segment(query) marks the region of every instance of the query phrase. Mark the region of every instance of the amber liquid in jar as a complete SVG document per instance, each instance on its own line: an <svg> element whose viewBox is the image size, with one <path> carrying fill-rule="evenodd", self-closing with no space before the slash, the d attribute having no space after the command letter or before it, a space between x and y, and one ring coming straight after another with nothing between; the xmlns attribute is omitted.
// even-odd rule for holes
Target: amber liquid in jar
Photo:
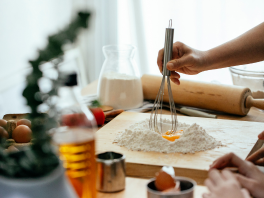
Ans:
<svg viewBox="0 0 264 198"><path fill-rule="evenodd" d="M66 170L66 173L71 183L75 189L77 194L81 198L96 198L96 173L95 150L95 139L92 133L86 131L90 129L81 128L77 128L71 127L67 131L60 134L55 134L54 139L55 143L59 145L59 151L60 157Z"/></svg>

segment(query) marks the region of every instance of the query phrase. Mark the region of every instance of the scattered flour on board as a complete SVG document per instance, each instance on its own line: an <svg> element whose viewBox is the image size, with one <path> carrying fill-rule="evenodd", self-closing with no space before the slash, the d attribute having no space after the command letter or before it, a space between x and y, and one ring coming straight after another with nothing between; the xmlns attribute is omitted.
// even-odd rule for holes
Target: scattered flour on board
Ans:
<svg viewBox="0 0 264 198"><path fill-rule="evenodd" d="M154 131L149 129L149 118L132 125L120 133L115 139L113 143L115 143L120 146L123 146L131 150L142 151L152 151L166 153L174 153L178 152L183 153L194 153L200 151L210 150L222 145L222 143L206 133L206 132L202 127L195 123L191 125L184 123L178 122L178 126L177 130L183 130L183 135L178 139L176 139L173 143L165 139L158 133ZM165 132L171 128L171 122L167 119L163 119L162 124L163 132Z"/></svg>

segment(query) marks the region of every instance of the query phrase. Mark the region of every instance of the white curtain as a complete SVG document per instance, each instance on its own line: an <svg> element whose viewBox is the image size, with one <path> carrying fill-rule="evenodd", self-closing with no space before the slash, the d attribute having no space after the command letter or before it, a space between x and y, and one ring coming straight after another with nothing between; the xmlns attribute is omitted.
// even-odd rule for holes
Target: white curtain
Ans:
<svg viewBox="0 0 264 198"><path fill-rule="evenodd" d="M201 50L206 50L221 44L238 36L253 27L264 21L264 0L258 0L251 1L245 0L156 0L43 0L0 0L0 24L1 28L0 41L0 117L6 113L14 113L27 112L21 93L24 87L25 77L29 69L28 60L36 57L36 50L44 48L48 35L56 32L67 24L78 10L87 9L92 12L89 29L82 32L77 45L82 62L83 86L97 79L99 75L104 59L102 47L109 44L131 44L137 47L136 60L142 74L148 73L160 75L156 64L157 52L164 46L165 29L168 25L169 18L173 20L174 34L174 41L181 41L194 48ZM182 75L182 78L207 81L216 81L228 84L232 83L228 68L219 70L209 71L193 76Z"/></svg>
<svg viewBox="0 0 264 198"><path fill-rule="evenodd" d="M253 27L264 21L264 0L258 0L253 1L247 0L172 0L119 0L119 26L118 31L120 43L132 43L138 47L138 63L142 74L147 73L160 75L156 62L158 51L164 46L165 30L168 25L169 19L172 19L172 23L174 30L174 42L180 41L194 48L201 50L207 50L230 40L238 36ZM217 70L207 71L194 76L180 75L186 79L209 81L207 82L215 81L226 84L232 84L232 80L228 69L221 69ZM264 62L256 63L264 67Z"/></svg>

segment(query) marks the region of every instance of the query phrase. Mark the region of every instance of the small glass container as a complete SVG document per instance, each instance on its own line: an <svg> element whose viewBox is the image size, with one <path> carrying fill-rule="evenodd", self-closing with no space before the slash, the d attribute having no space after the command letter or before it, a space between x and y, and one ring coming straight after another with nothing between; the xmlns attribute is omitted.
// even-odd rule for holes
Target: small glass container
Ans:
<svg viewBox="0 0 264 198"><path fill-rule="evenodd" d="M135 47L131 45L109 45L103 47L103 51L105 58L102 69L100 74L98 88L97 92L100 102L104 105L111 106L116 109L122 109L126 110L140 107L143 103L143 94L140 76L138 69L134 60L133 60L135 53Z"/></svg>
<svg viewBox="0 0 264 198"><path fill-rule="evenodd" d="M229 70L230 70L234 86L235 85L242 86L250 88L251 91L254 98L264 98L264 67L263 63L259 63L255 64L245 65L230 67Z"/></svg>

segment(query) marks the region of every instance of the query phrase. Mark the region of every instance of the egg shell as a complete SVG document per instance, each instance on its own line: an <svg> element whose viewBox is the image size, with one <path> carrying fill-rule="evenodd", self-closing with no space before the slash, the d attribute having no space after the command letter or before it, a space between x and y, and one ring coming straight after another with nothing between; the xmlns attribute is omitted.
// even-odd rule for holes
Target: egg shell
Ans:
<svg viewBox="0 0 264 198"><path fill-rule="evenodd" d="M156 187L159 191L163 191L171 188L174 188L176 184L172 176L169 174L161 170L162 171L159 171L156 175L155 185Z"/></svg>
<svg viewBox="0 0 264 198"><path fill-rule="evenodd" d="M0 119L0 126L6 129L7 121L3 119Z"/></svg>
<svg viewBox="0 0 264 198"><path fill-rule="evenodd" d="M29 127L30 129L31 127L31 121L27 119L21 119L17 121L17 126L21 125L25 125Z"/></svg>
<svg viewBox="0 0 264 198"><path fill-rule="evenodd" d="M176 184L174 188L170 188L161 192L165 193L169 193L169 194L173 193L177 193L181 191L180 185L180 181L176 181Z"/></svg>
<svg viewBox="0 0 264 198"><path fill-rule="evenodd" d="M26 143L30 142L32 134L32 132L30 128L28 126L24 125L20 125L18 126L14 129L12 133L12 137L15 141L17 143Z"/></svg>
<svg viewBox="0 0 264 198"><path fill-rule="evenodd" d="M9 137L9 135L7 131L1 126L0 127L0 137L3 138L1 137L8 139Z"/></svg>

